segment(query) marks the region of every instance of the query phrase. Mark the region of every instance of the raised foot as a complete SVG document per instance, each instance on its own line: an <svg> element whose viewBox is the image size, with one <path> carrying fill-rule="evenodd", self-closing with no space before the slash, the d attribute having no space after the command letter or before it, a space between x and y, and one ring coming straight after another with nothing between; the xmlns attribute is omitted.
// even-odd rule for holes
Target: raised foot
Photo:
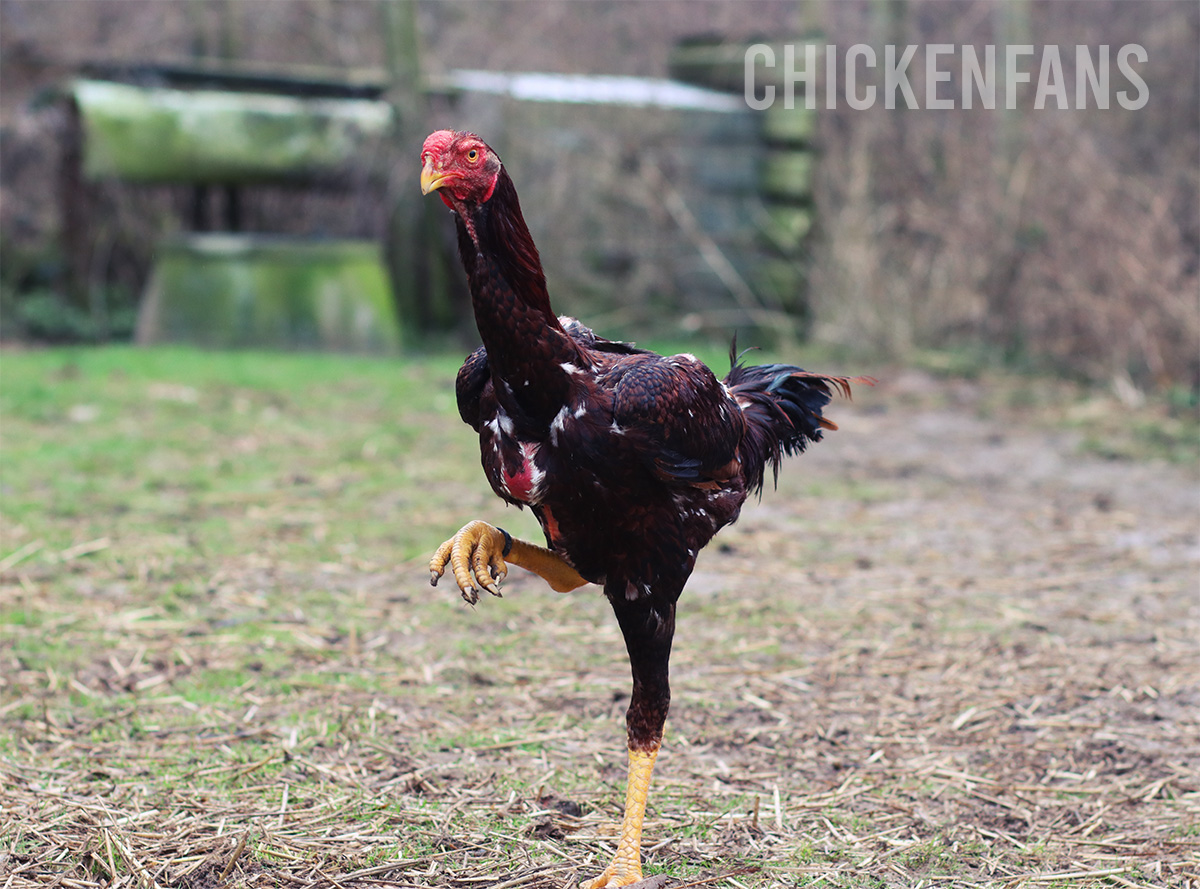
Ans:
<svg viewBox="0 0 1200 889"><path fill-rule="evenodd" d="M431 585L436 586L448 564L465 600L473 606L478 600L478 587L486 590L496 596L502 596L498 585L508 573L503 551L509 539L503 531L483 521L472 521L463 527L455 536L441 544L430 561Z"/></svg>

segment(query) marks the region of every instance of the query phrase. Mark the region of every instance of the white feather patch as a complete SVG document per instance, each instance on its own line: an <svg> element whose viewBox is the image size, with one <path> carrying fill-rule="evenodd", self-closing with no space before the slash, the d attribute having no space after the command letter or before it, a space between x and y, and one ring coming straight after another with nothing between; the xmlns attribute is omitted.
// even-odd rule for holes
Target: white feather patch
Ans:
<svg viewBox="0 0 1200 889"><path fill-rule="evenodd" d="M565 430L566 421L569 414L569 407L563 406L550 424L550 437L552 445L558 446L558 434Z"/></svg>

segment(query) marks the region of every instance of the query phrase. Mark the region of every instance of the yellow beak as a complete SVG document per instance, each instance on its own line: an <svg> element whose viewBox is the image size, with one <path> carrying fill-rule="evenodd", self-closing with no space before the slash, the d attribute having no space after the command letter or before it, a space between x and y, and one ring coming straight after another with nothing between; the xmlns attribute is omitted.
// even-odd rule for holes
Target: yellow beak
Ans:
<svg viewBox="0 0 1200 889"><path fill-rule="evenodd" d="M420 180L421 190L423 195L427 195L431 192L439 188L448 180L456 178L456 174L436 171L433 166L433 161L430 157L425 163L422 170Z"/></svg>

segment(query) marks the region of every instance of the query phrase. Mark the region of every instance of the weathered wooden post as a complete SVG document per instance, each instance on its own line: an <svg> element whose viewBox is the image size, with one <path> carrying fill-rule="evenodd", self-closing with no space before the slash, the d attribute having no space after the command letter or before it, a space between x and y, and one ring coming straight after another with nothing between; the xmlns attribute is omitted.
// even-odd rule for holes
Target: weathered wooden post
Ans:
<svg viewBox="0 0 1200 889"><path fill-rule="evenodd" d="M440 210L440 202L425 201L418 190L419 150L427 131L426 86L421 70L416 3L412 0L396 0L380 4L389 76L389 98L396 112L395 138L399 163L392 180L394 192L391 196L387 256L396 300L401 316L409 320L408 330L449 329L458 319L453 300L446 255L438 235L437 220L430 211Z"/></svg>
<svg viewBox="0 0 1200 889"><path fill-rule="evenodd" d="M987 306L984 328L989 341L1000 346L1008 359L1017 358L1023 348L1022 325L1022 296L1016 285L1021 269L1024 251L1020 236L1021 210L1029 177L1031 159L1025 156L1020 103L1009 109L1009 97L1005 94L1005 101L998 109L1000 163L994 165L1001 178L998 189L1003 198L996 208L999 250L982 284ZM1029 0L1011 0L994 9L994 27L1004 46L1031 45Z"/></svg>
<svg viewBox="0 0 1200 889"><path fill-rule="evenodd" d="M91 232L94 198L94 188L83 175L83 127L78 106L73 97L66 96L66 122L62 136L58 183L58 203L61 222L60 241L64 260L66 296L69 302L81 309L90 305L90 273L93 241Z"/></svg>
<svg viewBox="0 0 1200 889"><path fill-rule="evenodd" d="M781 305L799 320L802 330L810 326L811 312L807 293L809 236L813 226L813 181L815 162L816 109L807 107L806 95L797 89L791 109L777 96L774 105L762 112L761 137L767 149L762 171L760 189L766 213L763 232L773 255L763 265L764 286L771 288ZM796 59L805 58L806 48L810 43L819 47L815 57L820 68L821 44L814 39L794 42Z"/></svg>

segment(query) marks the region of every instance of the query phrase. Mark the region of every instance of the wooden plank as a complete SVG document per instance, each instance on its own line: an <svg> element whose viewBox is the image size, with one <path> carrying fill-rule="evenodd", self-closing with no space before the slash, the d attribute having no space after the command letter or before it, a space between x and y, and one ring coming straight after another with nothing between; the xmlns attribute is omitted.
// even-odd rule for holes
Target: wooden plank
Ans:
<svg viewBox="0 0 1200 889"><path fill-rule="evenodd" d="M762 172L762 193L769 198L796 199L805 199L811 197L811 185L814 157L812 153L807 151L771 151L766 155Z"/></svg>
<svg viewBox="0 0 1200 889"><path fill-rule="evenodd" d="M817 109L808 109L801 106L790 109L785 108L782 102L778 101L763 112L762 137L768 144L795 147L807 147L812 143L815 137L817 121Z"/></svg>
<svg viewBox="0 0 1200 889"><path fill-rule="evenodd" d="M210 90L185 91L80 79L71 86L84 127L84 175L93 180L113 178L144 182L224 183L297 179L346 166L369 139L385 137L392 125L392 110L387 103L362 99L307 99L258 93L239 93Z"/></svg>

